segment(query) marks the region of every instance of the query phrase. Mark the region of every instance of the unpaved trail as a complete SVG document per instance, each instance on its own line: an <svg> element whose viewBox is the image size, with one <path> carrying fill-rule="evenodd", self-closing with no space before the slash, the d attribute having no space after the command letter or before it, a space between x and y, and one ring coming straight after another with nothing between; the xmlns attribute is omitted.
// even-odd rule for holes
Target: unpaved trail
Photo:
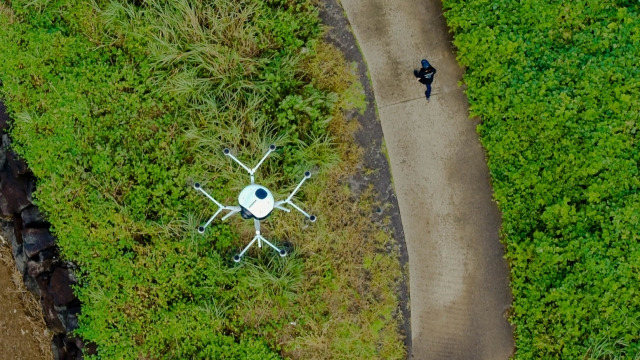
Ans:
<svg viewBox="0 0 640 360"><path fill-rule="evenodd" d="M15 277L21 278L20 273L16 270L12 260L6 260L11 258L11 251L0 235L0 359L33 360L43 360L52 359L50 347L51 337L40 314L35 313L41 311L39 303L22 285L17 286Z"/></svg>
<svg viewBox="0 0 640 360"><path fill-rule="evenodd" d="M508 279L508 269L499 240L500 214L493 200L484 153L475 133L476 123L468 118L468 103L463 91L456 85L464 73L456 61L439 0L341 0L342 4L368 65L390 162L409 254L412 359L508 359L514 348L512 330L505 317L511 301ZM412 73L426 57L437 70L430 103L424 99L425 87L417 82Z"/></svg>

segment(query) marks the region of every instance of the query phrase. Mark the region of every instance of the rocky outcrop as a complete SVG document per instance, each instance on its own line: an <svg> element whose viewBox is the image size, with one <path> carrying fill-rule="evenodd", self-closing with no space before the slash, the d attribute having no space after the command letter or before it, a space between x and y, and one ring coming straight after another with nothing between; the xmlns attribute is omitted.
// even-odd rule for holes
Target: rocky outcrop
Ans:
<svg viewBox="0 0 640 360"><path fill-rule="evenodd" d="M78 316L81 311L81 304L71 288L77 283L74 273L76 266L60 259L55 237L49 230L50 225L32 201L32 193L35 188L35 179L24 161L17 156L10 148L11 140L6 132L9 120L4 104L0 101L0 133L2 141L0 149L0 230L4 238L10 243L17 268L22 273L25 286L40 299L45 320L48 326L55 334L52 341L52 348L55 359L82 359L84 344L82 339L73 336L72 331L78 327ZM95 347L87 345L86 349L88 353L95 353Z"/></svg>

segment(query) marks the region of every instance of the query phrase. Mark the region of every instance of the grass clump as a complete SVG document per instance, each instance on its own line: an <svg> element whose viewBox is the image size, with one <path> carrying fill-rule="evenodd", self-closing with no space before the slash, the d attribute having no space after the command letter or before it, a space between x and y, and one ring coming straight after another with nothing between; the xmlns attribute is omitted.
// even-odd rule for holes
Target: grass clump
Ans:
<svg viewBox="0 0 640 360"><path fill-rule="evenodd" d="M371 194L356 198L343 185L354 170L361 152L352 143L353 124L341 117L350 100L341 94L354 87L351 73L337 51L320 41L322 30L314 4L309 1L107 1L81 2L57 0L44 2L13 1L0 12L0 22L14 21L0 30L2 95L14 119L11 130L16 147L38 178L37 202L52 224L64 257L82 268L76 292L84 305L77 334L98 345L98 358L236 359L313 358L399 358L405 356L397 325L395 283L401 274L388 232L369 221ZM252 236L252 226L238 218L225 223L216 221L203 237L194 230L216 209L190 186L197 180L220 201L231 204L247 180L247 175L222 156L221 149L229 145L242 162L254 164L271 142L280 148L262 167L256 179L280 198L292 190L304 170L312 169L314 177L296 197L320 219L310 227L296 214L278 213L263 224L266 237L293 250L287 258L254 249L238 266L230 259Z"/></svg>
<svg viewBox="0 0 640 360"><path fill-rule="evenodd" d="M483 121L478 130L487 152L496 199L503 214L502 234L511 268L514 301L510 320L516 325L516 359L632 359L640 357L640 299L637 295L640 258L640 150L638 143L640 96L640 12L637 1L599 1L583 0L568 2L531 1L465 1L449 0L444 2L448 21L455 35L459 61L468 68L464 77L473 115L481 117Z"/></svg>

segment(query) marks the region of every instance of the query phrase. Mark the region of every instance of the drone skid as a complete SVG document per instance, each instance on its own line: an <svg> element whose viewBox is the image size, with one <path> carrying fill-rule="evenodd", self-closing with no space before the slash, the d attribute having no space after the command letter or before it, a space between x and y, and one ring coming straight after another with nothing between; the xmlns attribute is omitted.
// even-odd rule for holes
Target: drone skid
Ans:
<svg viewBox="0 0 640 360"><path fill-rule="evenodd" d="M254 219L254 223L256 230L256 234L252 240L239 254L234 256L234 261L239 262L243 256L253 244L257 241L259 249L262 247L262 242L266 243L269 246L273 249L282 257L286 256L287 254L286 250L278 248L262 236L260 232L260 224L259 220Z"/></svg>
<svg viewBox="0 0 640 360"><path fill-rule="evenodd" d="M283 205L289 205L302 214L312 222L316 222L316 216L310 215L291 201L305 181L311 177L311 173L306 171L303 178L289 196L284 200L275 202L271 193L268 189L261 185L255 184L255 179L254 174L270 154L276 150L276 145L270 145L267 152L254 168L250 168L235 157L227 147L223 151L224 155L229 157L249 173L250 179L250 185L244 188L239 197L239 206L227 206L223 205L203 189L199 183L194 183L194 188L202 193L219 207L215 214L203 225L197 228L201 234L204 234L205 230L220 213L225 210L230 211L222 219L223 221L236 213L240 213L246 219L253 217L256 234L249 244L237 255L233 258L235 262L239 262L244 254L257 242L260 249L263 242L276 251L279 255L283 257L287 255L287 251L279 248L274 245L262 236L260 230L260 220L264 219L270 215L273 209L278 209L287 212L291 211Z"/></svg>

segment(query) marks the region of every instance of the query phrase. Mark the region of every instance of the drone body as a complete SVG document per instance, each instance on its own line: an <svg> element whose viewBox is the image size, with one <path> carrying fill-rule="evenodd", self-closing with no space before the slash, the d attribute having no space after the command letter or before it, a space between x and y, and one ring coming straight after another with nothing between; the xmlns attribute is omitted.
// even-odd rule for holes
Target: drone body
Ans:
<svg viewBox="0 0 640 360"><path fill-rule="evenodd" d="M269 216L274 208L275 201L273 196L269 190L263 186L255 184L251 184L243 189L238 197L238 201L241 208L241 216L245 219L254 218L258 220L262 220Z"/></svg>
<svg viewBox="0 0 640 360"><path fill-rule="evenodd" d="M194 183L194 188L201 192L218 206L218 210L214 214L204 225L199 227L198 230L202 235L218 214L225 210L230 211L222 219L223 221L235 213L239 213L245 219L253 219L256 233L255 237L239 254L234 256L234 261L239 262L246 251L257 241L259 247L262 247L262 241L275 250L282 256L286 256L286 250L278 248L263 237L260 232L260 221L265 219L271 214L274 209L279 209L287 212L291 211L283 205L290 205L300 212L312 222L316 222L316 217L307 213L291 201L293 197L305 181L311 177L311 173L306 171L303 178L291 194L284 200L276 201L270 191L265 187L255 183L254 174L270 153L276 150L276 145L270 145L268 151L254 168L250 169L232 155L228 147L223 150L224 155L229 156L249 173L251 182L240 193L238 197L238 206L227 206L223 205L216 200L203 189L199 183Z"/></svg>

